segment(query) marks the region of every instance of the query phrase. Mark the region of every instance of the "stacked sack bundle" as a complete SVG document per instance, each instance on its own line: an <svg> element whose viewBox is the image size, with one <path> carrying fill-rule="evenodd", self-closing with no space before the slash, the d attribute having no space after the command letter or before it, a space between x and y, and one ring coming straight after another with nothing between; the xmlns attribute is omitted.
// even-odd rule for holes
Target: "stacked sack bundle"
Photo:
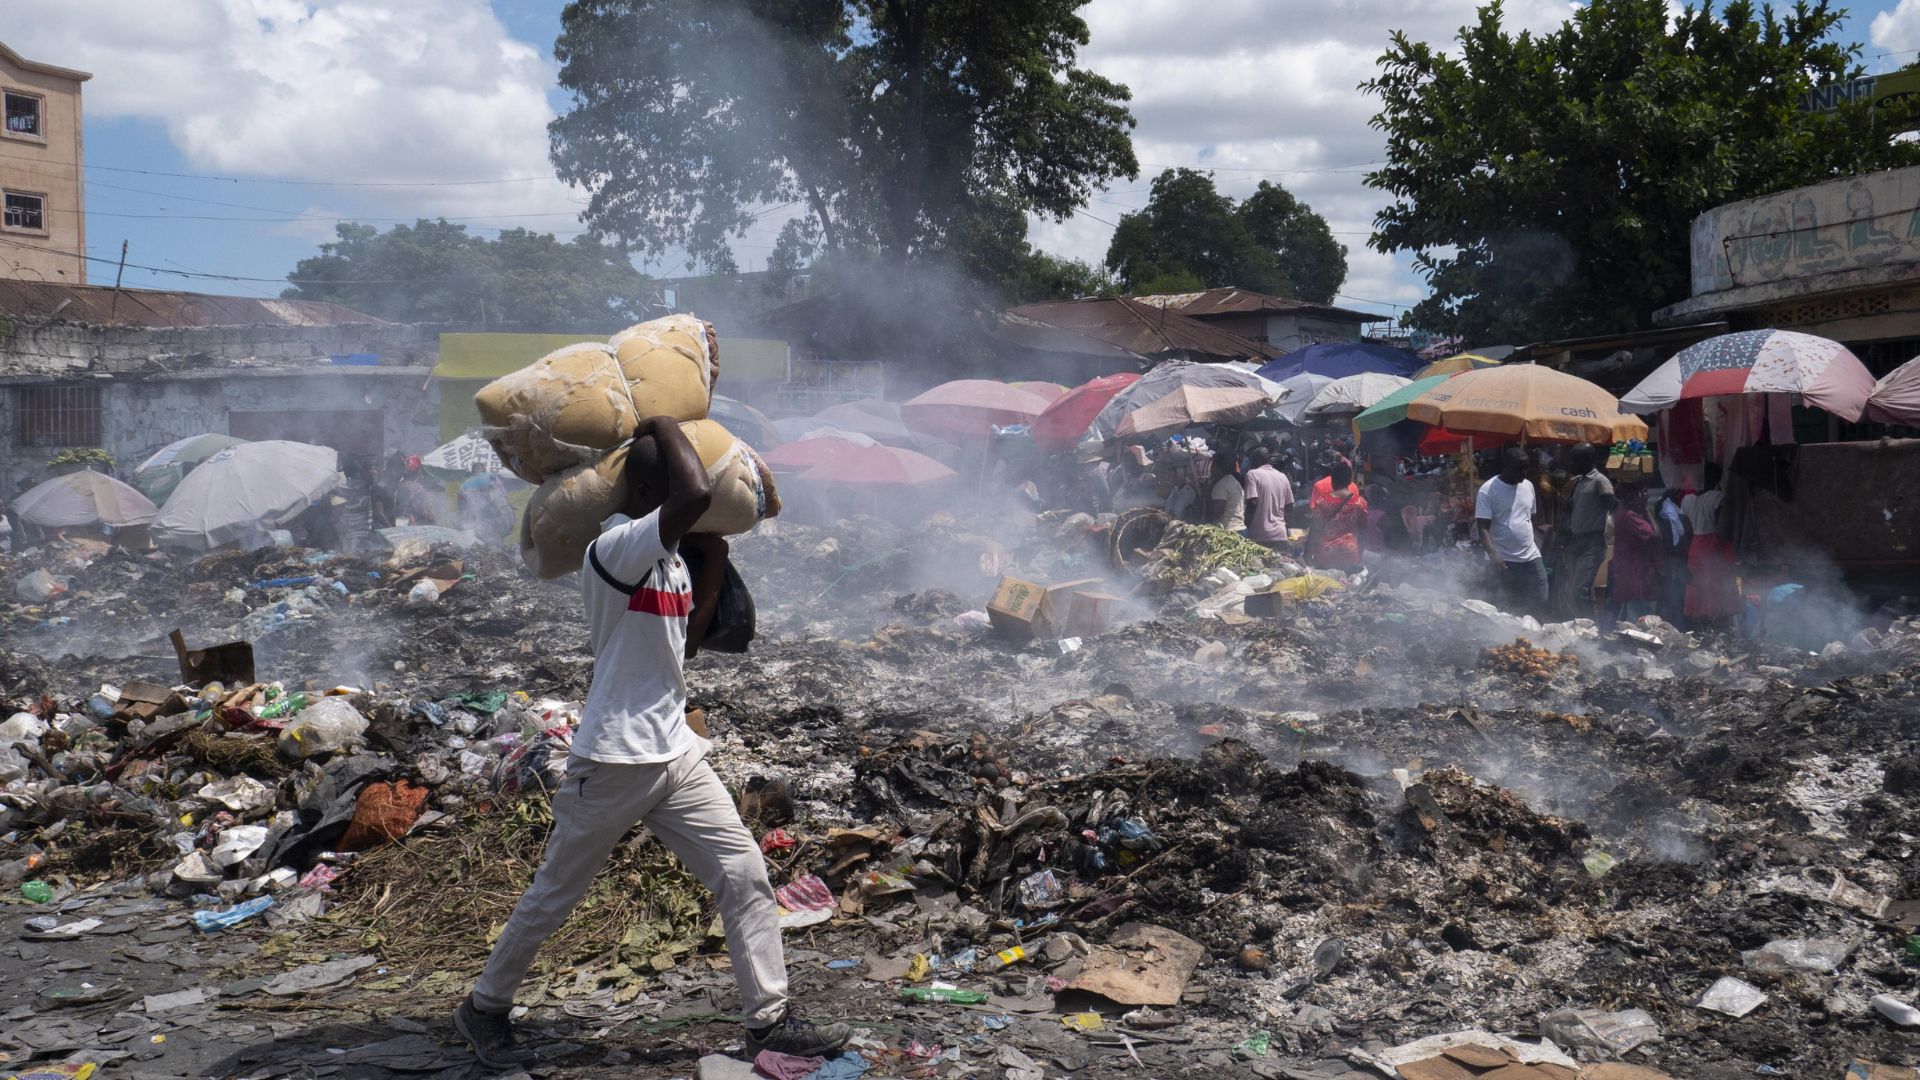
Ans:
<svg viewBox="0 0 1920 1080"><path fill-rule="evenodd" d="M510 471L538 486L522 519L521 550L524 561L539 577L552 578L577 570L603 519L624 508L626 448L641 421L658 415L677 419L706 468L713 488L713 504L695 527L696 532L734 536L779 513L780 504L770 471L753 450L707 416L718 371L718 344L712 325L687 315L675 315L632 326L606 342L572 344L484 387L475 398L486 436Z"/></svg>

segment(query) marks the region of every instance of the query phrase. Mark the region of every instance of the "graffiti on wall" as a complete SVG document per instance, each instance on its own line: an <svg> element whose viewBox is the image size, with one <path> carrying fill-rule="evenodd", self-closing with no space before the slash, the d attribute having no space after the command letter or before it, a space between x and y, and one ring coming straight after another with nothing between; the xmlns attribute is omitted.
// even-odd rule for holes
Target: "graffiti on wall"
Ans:
<svg viewBox="0 0 1920 1080"><path fill-rule="evenodd" d="M1920 262L1920 168L1908 168L1840 180L1719 207L1698 217L1693 226L1691 261L1694 295L1894 263Z"/></svg>

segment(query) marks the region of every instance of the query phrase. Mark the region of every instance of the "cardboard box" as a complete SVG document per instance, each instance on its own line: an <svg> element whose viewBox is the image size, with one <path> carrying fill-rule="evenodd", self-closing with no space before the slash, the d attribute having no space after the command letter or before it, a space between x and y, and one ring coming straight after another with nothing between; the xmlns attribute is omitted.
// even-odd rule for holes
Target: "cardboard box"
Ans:
<svg viewBox="0 0 1920 1080"><path fill-rule="evenodd" d="M1078 637L1096 637L1104 633L1114 620L1123 601L1121 597L1107 593L1082 590L1071 594L1071 607L1068 620L1065 625L1067 634Z"/></svg>
<svg viewBox="0 0 1920 1080"><path fill-rule="evenodd" d="M1046 606L1047 588L1041 584L1011 577L1003 577L987 610L989 621L996 631L1015 638L1028 639L1047 636L1048 630Z"/></svg>
<svg viewBox="0 0 1920 1080"><path fill-rule="evenodd" d="M1278 618L1284 616L1289 600L1283 593L1269 591L1255 593L1247 596L1244 602L1244 610L1247 615L1262 618Z"/></svg>

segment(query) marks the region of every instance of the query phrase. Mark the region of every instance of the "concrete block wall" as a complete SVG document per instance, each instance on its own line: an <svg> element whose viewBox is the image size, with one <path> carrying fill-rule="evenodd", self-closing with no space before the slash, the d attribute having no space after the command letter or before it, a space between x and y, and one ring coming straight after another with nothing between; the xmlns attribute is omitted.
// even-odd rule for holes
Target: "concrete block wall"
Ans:
<svg viewBox="0 0 1920 1080"><path fill-rule="evenodd" d="M0 323L0 376L60 376L92 372L127 373L159 367L173 370L190 366L305 364L326 356L360 353L379 354L387 365L431 366L437 357L438 332L414 326L393 324L361 325L156 328L144 327L103 327L72 323L5 320Z"/></svg>

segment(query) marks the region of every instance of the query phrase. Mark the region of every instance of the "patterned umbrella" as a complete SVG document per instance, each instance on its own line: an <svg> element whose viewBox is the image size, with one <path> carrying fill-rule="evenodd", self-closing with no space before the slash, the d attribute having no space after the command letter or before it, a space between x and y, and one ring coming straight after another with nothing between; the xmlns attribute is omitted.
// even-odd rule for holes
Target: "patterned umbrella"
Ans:
<svg viewBox="0 0 1920 1080"><path fill-rule="evenodd" d="M901 420L913 430L985 441L995 425L1029 424L1048 408L1049 400L1000 382L981 379L967 379L943 383L903 403L901 407Z"/></svg>
<svg viewBox="0 0 1920 1080"><path fill-rule="evenodd" d="M1858 421L1875 387L1872 375L1846 347L1823 337L1793 332L1767 329L1724 334L1692 345L1677 354L1681 377L1680 399L1755 393L1785 393L1798 395L1803 403L1824 409L1848 421Z"/></svg>
<svg viewBox="0 0 1920 1080"><path fill-rule="evenodd" d="M99 526L122 527L145 524L153 520L159 510L148 498L132 487L104 474L87 470L55 477L33 487L14 500L12 508L25 521L44 528L89 528Z"/></svg>
<svg viewBox="0 0 1920 1080"><path fill-rule="evenodd" d="M1407 405L1407 417L1457 435L1522 437L1539 442L1583 442L1604 443L1647 438L1647 425L1637 418L1620 414L1617 400L1602 388L1576 376L1531 364L1509 364L1458 374L1431 388Z"/></svg>
<svg viewBox="0 0 1920 1080"><path fill-rule="evenodd" d="M1864 414L1865 419L1888 423L1920 427L1920 358L1903 364L1878 382L1868 401Z"/></svg>
<svg viewBox="0 0 1920 1080"><path fill-rule="evenodd" d="M1278 387L1255 374L1222 364L1201 364L1185 361L1165 361L1114 397L1097 415L1079 442L1075 453L1082 460L1095 460L1105 455L1113 442L1143 439L1200 424L1239 424L1251 420L1271 405ZM1147 414L1135 420L1136 412Z"/></svg>
<svg viewBox="0 0 1920 1080"><path fill-rule="evenodd" d="M1119 373L1099 377L1070 390L1055 400L1032 424L1031 437L1038 448L1047 453L1063 453L1073 449L1096 417L1115 396L1140 380L1138 373Z"/></svg>

